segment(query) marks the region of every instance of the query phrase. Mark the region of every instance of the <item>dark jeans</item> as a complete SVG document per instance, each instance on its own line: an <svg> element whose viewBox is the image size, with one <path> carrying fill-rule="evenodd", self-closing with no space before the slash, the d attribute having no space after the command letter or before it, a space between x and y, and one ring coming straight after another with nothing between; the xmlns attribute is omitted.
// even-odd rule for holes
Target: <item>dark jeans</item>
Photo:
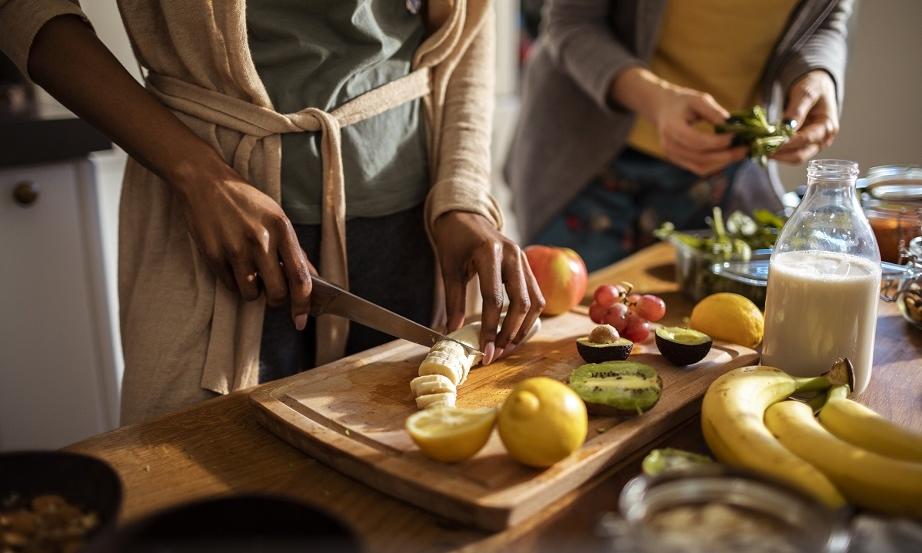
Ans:
<svg viewBox="0 0 922 553"><path fill-rule="evenodd" d="M549 245L568 247L579 253L591 271L607 266L654 241L652 232L664 222L670 221L679 229L705 228L705 218L711 214L713 207L722 203L726 197L739 164L733 164L722 171L708 177L701 177L665 161L628 148L610 163L606 170L597 176L553 219L538 234L532 242Z"/></svg>
<svg viewBox="0 0 922 553"><path fill-rule="evenodd" d="M346 221L347 251L351 292L427 326L431 323L435 278L435 260L425 229L422 205L406 211L377 218L356 218ZM289 305L267 308L264 321L260 355L260 383L292 375L313 367L315 362L315 327L313 318L309 318L307 328L302 333L296 330L291 319ZM346 348L348 355L391 341L395 338L355 323L351 323ZM313 262L319 258L320 225L294 225L302 248Z"/></svg>

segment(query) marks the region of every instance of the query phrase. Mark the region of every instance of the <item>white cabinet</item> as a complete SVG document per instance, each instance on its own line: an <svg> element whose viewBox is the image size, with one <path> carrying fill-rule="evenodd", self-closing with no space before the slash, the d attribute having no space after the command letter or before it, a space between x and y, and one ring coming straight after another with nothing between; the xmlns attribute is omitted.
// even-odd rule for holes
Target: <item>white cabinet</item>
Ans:
<svg viewBox="0 0 922 553"><path fill-rule="evenodd" d="M118 401L117 348L113 341L112 323L100 235L97 195L93 167L89 161L81 160L40 166L0 169L0 450L60 447L116 426ZM33 203L23 206L14 201L15 190L30 186L39 192Z"/></svg>

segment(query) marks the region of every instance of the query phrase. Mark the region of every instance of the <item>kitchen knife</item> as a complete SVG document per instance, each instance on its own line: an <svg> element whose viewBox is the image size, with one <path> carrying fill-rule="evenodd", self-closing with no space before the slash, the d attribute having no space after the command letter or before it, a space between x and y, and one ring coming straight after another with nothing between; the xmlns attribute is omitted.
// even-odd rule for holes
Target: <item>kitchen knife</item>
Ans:
<svg viewBox="0 0 922 553"><path fill-rule="evenodd" d="M441 340L451 340L461 345L469 355L483 355L483 353L459 341L444 335L342 289L316 276L312 276L312 290L310 298L310 314L314 316L329 314L340 316L390 335L429 347Z"/></svg>

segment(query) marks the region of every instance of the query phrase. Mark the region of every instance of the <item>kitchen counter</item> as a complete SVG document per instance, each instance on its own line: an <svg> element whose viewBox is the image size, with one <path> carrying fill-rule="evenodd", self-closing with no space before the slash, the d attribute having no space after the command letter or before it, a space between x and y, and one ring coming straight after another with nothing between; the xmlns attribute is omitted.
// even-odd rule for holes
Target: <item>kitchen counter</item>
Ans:
<svg viewBox="0 0 922 553"><path fill-rule="evenodd" d="M126 427L75 444L67 449L101 457L113 465L121 476L125 488L122 522L174 504L211 495L254 491L289 495L321 506L351 524L370 552L432 551L441 552L474 549L478 551L541 551L590 550L600 544L591 534L599 515L615 508L621 485L639 471L639 461L647 448L601 474L547 510L516 527L494 534L463 527L380 493L329 468L292 447L261 427L252 416L246 391L231 394L149 423ZM872 384L859 400L899 423L922 433L922 333L904 324L894 304L881 304ZM666 300L669 312L666 323L679 323L692 306L675 291L671 246L660 243L591 276L589 290L604 282L631 281L638 290L659 294ZM699 431L697 418L692 418L655 444L701 450L705 447Z"/></svg>
<svg viewBox="0 0 922 553"><path fill-rule="evenodd" d="M85 158L92 152L111 149L112 142L101 132L65 109L55 106L41 105L32 110L18 114L0 113L0 142L3 146L0 150L0 167L44 164L77 158Z"/></svg>

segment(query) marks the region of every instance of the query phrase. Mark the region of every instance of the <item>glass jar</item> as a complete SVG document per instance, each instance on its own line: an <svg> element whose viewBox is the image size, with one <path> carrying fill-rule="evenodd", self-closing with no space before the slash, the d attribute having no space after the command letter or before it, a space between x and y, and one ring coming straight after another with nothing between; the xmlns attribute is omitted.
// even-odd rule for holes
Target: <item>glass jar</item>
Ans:
<svg viewBox="0 0 922 553"><path fill-rule="evenodd" d="M906 261L901 274L885 275L881 298L887 301L895 301L904 319L918 329L922 329L922 236L910 240L908 247L904 246L901 252L901 261Z"/></svg>
<svg viewBox="0 0 922 553"><path fill-rule="evenodd" d="M599 532L608 543L613 553L684 553L739 551L818 553L843 553L848 549L849 539L845 524L846 511L829 511L814 499L779 483L714 463L678 471L668 471L654 477L640 475L628 482L622 490L619 499L619 514L609 513L600 520Z"/></svg>
<svg viewBox="0 0 922 553"><path fill-rule="evenodd" d="M855 370L856 392L862 392L870 381L881 276L880 255L876 239L860 205L856 191L857 163L843 160L813 160L808 165L808 187L805 197L782 230L771 257L767 285L762 363L777 367L796 376L814 376L828 370L838 357L848 357Z"/></svg>
<svg viewBox="0 0 922 553"><path fill-rule="evenodd" d="M888 165L871 168L865 178L859 179L858 187L861 192L861 202L878 242L882 260L895 263L899 261L901 247L905 247L913 237L922 235L922 168L909 166Z"/></svg>
<svg viewBox="0 0 922 553"><path fill-rule="evenodd" d="M922 204L915 202L882 201L871 198L864 198L862 204L866 215L872 228L878 243L882 260L895 263L899 261L901 245L908 244L911 239L922 234Z"/></svg>

